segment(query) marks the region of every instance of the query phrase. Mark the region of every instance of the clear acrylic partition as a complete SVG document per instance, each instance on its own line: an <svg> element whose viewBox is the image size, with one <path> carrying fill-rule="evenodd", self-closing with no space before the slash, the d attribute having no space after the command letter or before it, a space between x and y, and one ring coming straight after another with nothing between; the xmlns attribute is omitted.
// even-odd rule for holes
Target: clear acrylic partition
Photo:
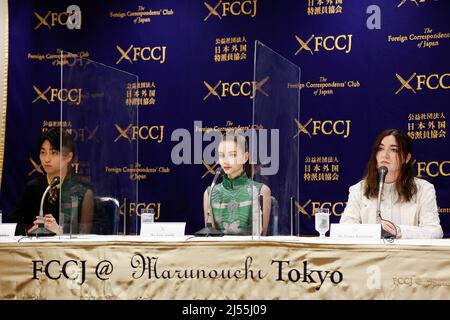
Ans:
<svg viewBox="0 0 450 320"><path fill-rule="evenodd" d="M297 216L291 218L291 198L298 199L299 195L299 144L297 123L300 113L300 91L299 87L301 72L300 68L276 52L260 42L256 40L255 45L254 74L253 125L253 134L256 138L250 140L258 143L250 143L251 159L258 159L257 163L258 167L254 176L254 180L264 184L269 187L272 195L271 211L268 229L268 235L286 235L297 234L299 230L294 230L294 225L299 226L295 223ZM264 217L260 215L260 225L264 227Z"/></svg>
<svg viewBox="0 0 450 320"><path fill-rule="evenodd" d="M60 98L61 104L60 129L70 137L63 134L61 140L61 161L67 160L67 146L73 143L76 147L75 157L69 165L70 170L62 182L60 193L60 215L59 220L65 234L107 234L111 235L124 234L136 234L138 216L130 216L128 208L130 203L138 203L138 181L135 177L139 167L138 154L138 139L136 133L138 126L138 108L133 94L139 83L136 75L66 52L61 52L61 83Z"/></svg>

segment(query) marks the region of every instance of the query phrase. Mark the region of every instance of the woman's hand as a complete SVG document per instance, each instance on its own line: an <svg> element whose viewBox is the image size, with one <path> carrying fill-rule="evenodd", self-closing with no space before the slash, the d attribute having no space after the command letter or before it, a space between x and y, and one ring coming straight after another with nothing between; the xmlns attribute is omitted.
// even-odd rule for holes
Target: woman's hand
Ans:
<svg viewBox="0 0 450 320"><path fill-rule="evenodd" d="M396 225L390 222L389 222L382 220L381 223L383 230L384 230L392 234L392 235L396 235L397 240L398 239L401 238L401 229Z"/></svg>

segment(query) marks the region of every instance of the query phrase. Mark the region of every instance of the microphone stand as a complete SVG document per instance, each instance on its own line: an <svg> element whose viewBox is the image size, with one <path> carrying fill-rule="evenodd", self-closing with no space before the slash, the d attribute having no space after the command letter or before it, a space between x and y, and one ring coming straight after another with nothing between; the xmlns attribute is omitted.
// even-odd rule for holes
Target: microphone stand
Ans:
<svg viewBox="0 0 450 320"><path fill-rule="evenodd" d="M377 203L377 209L376 211L377 217L380 221L381 224L381 220L383 220L381 216L381 208L380 210L381 204L381 199L383 191L384 183L382 180L379 184L378 196Z"/></svg>
<svg viewBox="0 0 450 320"><path fill-rule="evenodd" d="M196 236L204 237L213 236L223 236L223 232L216 229L212 226L212 217L211 210L212 212L211 196L214 188L216 184L216 177L211 185L211 189L208 196L208 207L206 220L205 227L198 231L193 234Z"/></svg>
<svg viewBox="0 0 450 320"><path fill-rule="evenodd" d="M378 197L377 202L377 212L376 210L377 217L379 220L380 225L382 220L390 223L392 224L390 221L386 220L381 217L381 208L380 210L381 204L381 199L383 191L384 183L384 177L379 183ZM385 230L381 227L381 238L384 239L395 239L396 237L396 235L389 232ZM395 224L394 227L395 229Z"/></svg>
<svg viewBox="0 0 450 320"><path fill-rule="evenodd" d="M52 188L60 182L59 177L57 177L58 179L55 178L50 185L48 185L41 199L39 215L38 219L39 223L38 224L38 228L30 232L27 232L27 236L45 237L54 236L57 234L49 230L44 227L43 205L46 196L50 189Z"/></svg>

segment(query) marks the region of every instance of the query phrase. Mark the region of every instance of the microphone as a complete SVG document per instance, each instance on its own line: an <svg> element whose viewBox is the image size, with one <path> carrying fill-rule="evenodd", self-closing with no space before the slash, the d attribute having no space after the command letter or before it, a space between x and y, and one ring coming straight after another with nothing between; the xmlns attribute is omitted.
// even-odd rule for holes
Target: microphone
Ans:
<svg viewBox="0 0 450 320"><path fill-rule="evenodd" d="M61 177L57 176L53 178L53 179L44 192L44 193L41 199L39 215L41 216L39 217L43 217L43 205L45 198L46 194L50 191L49 190L60 183L60 178Z"/></svg>
<svg viewBox="0 0 450 320"><path fill-rule="evenodd" d="M220 176L222 175L224 171L222 167L218 167L220 168L216 169L214 177L210 187L210 191L208 197L208 202L207 215L205 225L205 227L193 234L196 236L223 236L223 232L216 230L212 225L211 218L212 220L212 209L211 196L214 188L219 177Z"/></svg>
<svg viewBox="0 0 450 320"><path fill-rule="evenodd" d="M217 180L221 174L222 175L224 172L224 171L222 167L220 167L215 171L215 175L212 182L211 186L211 190L210 194L211 196L212 190L216 184Z"/></svg>
<svg viewBox="0 0 450 320"><path fill-rule="evenodd" d="M45 198L50 189L59 184L60 182L60 177L56 176L47 187L44 192L42 198L41 198L39 215L38 219L39 221L38 228L28 233L27 232L27 236L34 236L39 237L52 236L56 235L55 233L49 230L44 227L44 223L43 206Z"/></svg>
<svg viewBox="0 0 450 320"><path fill-rule="evenodd" d="M55 187L54 186L59 184L60 182L60 178L61 177L57 176L56 177L55 176L50 184L51 187Z"/></svg>
<svg viewBox="0 0 450 320"><path fill-rule="evenodd" d="M378 168L378 189L377 210L377 218L381 224L381 220L385 220L381 218L381 212L380 208L381 204L381 199L386 176L388 172L388 168L386 166L382 166ZM395 235L381 228L381 238L385 238L390 239L395 238Z"/></svg>

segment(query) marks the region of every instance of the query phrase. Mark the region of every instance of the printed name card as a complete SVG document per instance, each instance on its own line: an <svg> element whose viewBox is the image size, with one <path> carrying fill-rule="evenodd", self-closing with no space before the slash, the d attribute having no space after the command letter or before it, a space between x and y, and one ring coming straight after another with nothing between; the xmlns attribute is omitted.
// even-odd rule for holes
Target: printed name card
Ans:
<svg viewBox="0 0 450 320"><path fill-rule="evenodd" d="M331 224L330 229L330 238L341 239L354 239L377 240L381 240L381 224Z"/></svg>
<svg viewBox="0 0 450 320"><path fill-rule="evenodd" d="M147 237L161 237L180 236L184 236L185 230L186 222L157 222L153 223L147 223L141 224L140 236Z"/></svg>
<svg viewBox="0 0 450 320"><path fill-rule="evenodd" d="M16 223L2 223L4 224L0 224L0 237L12 237L15 235Z"/></svg>

